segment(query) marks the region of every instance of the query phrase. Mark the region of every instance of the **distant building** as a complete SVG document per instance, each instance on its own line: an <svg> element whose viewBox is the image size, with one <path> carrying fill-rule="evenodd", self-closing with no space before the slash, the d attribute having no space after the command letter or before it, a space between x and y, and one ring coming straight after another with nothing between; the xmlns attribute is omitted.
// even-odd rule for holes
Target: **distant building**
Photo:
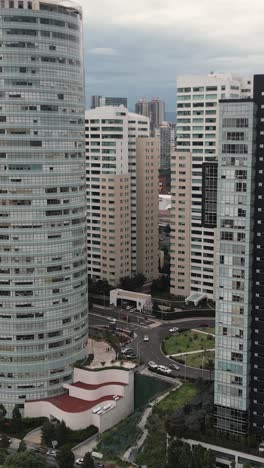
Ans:
<svg viewBox="0 0 264 468"><path fill-rule="evenodd" d="M149 117L150 121L150 125L151 135L154 135L155 128L159 127L165 119L165 103L158 98L154 98L151 100L146 100L144 97L135 104L135 113Z"/></svg>
<svg viewBox="0 0 264 468"><path fill-rule="evenodd" d="M171 154L175 150L176 128L175 130L176 125L169 122L164 121L159 127L155 128L155 136L160 139L160 152L159 169L170 169L171 161Z"/></svg>
<svg viewBox="0 0 264 468"><path fill-rule="evenodd" d="M106 97L97 95L93 95L95 96L92 96L91 105L91 109L94 109L98 107L111 106L118 106L122 105L127 108L128 107L127 98L121 97Z"/></svg>

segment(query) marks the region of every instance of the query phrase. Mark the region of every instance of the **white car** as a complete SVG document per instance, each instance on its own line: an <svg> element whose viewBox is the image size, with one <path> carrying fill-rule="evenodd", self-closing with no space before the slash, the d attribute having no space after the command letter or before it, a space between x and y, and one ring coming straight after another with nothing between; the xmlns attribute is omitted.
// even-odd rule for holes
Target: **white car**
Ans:
<svg viewBox="0 0 264 468"><path fill-rule="evenodd" d="M157 370L163 373L168 375L172 374L171 368L170 370L168 367L161 365L159 366L158 366Z"/></svg>
<svg viewBox="0 0 264 468"><path fill-rule="evenodd" d="M170 328L169 331L170 333L174 333L178 332L179 328L177 327L172 327L174 328Z"/></svg>
<svg viewBox="0 0 264 468"><path fill-rule="evenodd" d="M144 341L147 342L149 341L149 336L147 335L144 336Z"/></svg>
<svg viewBox="0 0 264 468"><path fill-rule="evenodd" d="M75 465L83 465L84 459L82 458L78 458L80 459L77 459L75 463L77 464Z"/></svg>
<svg viewBox="0 0 264 468"><path fill-rule="evenodd" d="M148 367L152 369L157 369L158 367L158 366L154 361L150 361L148 364Z"/></svg>

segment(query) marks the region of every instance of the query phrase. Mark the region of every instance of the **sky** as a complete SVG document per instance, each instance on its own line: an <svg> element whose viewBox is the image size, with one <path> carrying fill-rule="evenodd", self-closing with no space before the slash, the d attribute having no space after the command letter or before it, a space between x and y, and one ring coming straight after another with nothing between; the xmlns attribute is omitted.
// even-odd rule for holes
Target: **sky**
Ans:
<svg viewBox="0 0 264 468"><path fill-rule="evenodd" d="M247 74L264 72L263 22L264 14L264 0L258 0L93 0L77 0L83 6L84 18L84 47L86 75L86 100L89 107L91 95L120 96L128 97L130 110L134 108L135 102L142 97L150 98L159 97L166 101L166 111L175 111L176 95L176 76L184 74L206 74L213 71Z"/></svg>

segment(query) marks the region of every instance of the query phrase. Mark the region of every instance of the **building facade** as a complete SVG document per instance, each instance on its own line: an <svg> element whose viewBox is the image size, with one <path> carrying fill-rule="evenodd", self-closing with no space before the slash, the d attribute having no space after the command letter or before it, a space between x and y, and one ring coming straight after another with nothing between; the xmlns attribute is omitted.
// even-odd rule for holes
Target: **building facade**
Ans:
<svg viewBox="0 0 264 468"><path fill-rule="evenodd" d="M88 271L89 277L96 280L105 278L110 284L117 285L121 277L131 276L131 210L130 206L131 200L130 196L131 188L130 176L128 172L128 113L126 108L108 106L86 111L85 122L86 148L86 179L87 201L87 237Z"/></svg>
<svg viewBox="0 0 264 468"><path fill-rule="evenodd" d="M158 164L160 147L158 138L137 138L136 150L137 192L137 273L142 273L150 281L158 278L159 274L159 229L158 231L159 219L158 176Z"/></svg>
<svg viewBox="0 0 264 468"><path fill-rule="evenodd" d="M175 124L167 122L163 122L159 127L155 128L155 137L158 137L160 140L160 150L159 169L165 169L169 170L171 166L171 154L175 151L176 135Z"/></svg>
<svg viewBox="0 0 264 468"><path fill-rule="evenodd" d="M127 108L128 106L127 98L121 97L105 97L97 95L93 95L91 101L91 109L95 109L96 107L113 106L119 106L121 105Z"/></svg>
<svg viewBox="0 0 264 468"><path fill-rule="evenodd" d="M251 339L253 272L254 214L256 124L256 105L251 99L246 100L232 100L220 101L219 116L218 194L217 201L216 277L216 341L215 364L215 397L217 428L221 430L238 434L245 434L248 430L250 395L251 353Z"/></svg>
<svg viewBox="0 0 264 468"><path fill-rule="evenodd" d="M88 254L88 275L94 279L107 279L112 285L117 285L121 277L134 275L139 272L137 248L143 245L141 226L138 221L142 206L136 198L139 190L146 199L151 194L150 209L156 208L155 219L158 215L158 172L156 161L158 154L155 146L140 152L142 162L139 158L137 144L138 140L149 140L149 119L129 112L122 106L115 107L109 106L86 111L86 171L87 193L87 232ZM153 246L154 239L158 238L158 221L152 236L148 236L143 247L151 251ZM153 220L151 216L144 220L144 229L153 230ZM149 160L146 153L148 149L154 166L149 168ZM143 188L141 176L149 186L150 192ZM138 164L145 171L139 177ZM155 183L156 193L152 192ZM153 273L150 268L149 273L151 277ZM155 152L151 151L155 147Z"/></svg>
<svg viewBox="0 0 264 468"><path fill-rule="evenodd" d="M25 400L34 400L57 395L63 392L63 384L72 380L73 363L87 355L87 301L86 218L85 187L84 94L82 51L82 14L79 7L68 2L46 1L2 0L0 21L1 37L0 126L1 135L0 215L1 238L0 299L1 312L0 317L0 399L10 414L16 404L23 410Z"/></svg>
<svg viewBox="0 0 264 468"><path fill-rule="evenodd" d="M159 127L165 119L165 103L158 98L154 98L150 100L143 99L139 100L135 105L135 113L149 117L150 121L150 127L151 135L154 136L155 128Z"/></svg>
<svg viewBox="0 0 264 468"><path fill-rule="evenodd" d="M191 221L188 227L191 233L190 240L190 285L189 294L198 293L206 294L208 298L215 299L215 287L214 283L215 271L215 250L214 246L215 230L211 228L202 226L202 166L204 162L214 161L217 155L218 135L218 99L230 98L235 99L252 95L252 80L234 76L230 74L218 74L212 73L207 76L180 76L177 81L177 114L176 135L177 139L176 152L191 154L191 199ZM180 262L180 248L176 243L173 248L174 252L171 257L172 270L177 274L178 266ZM178 188L174 185L177 181L177 175L172 173L172 204L176 201ZM174 286L178 281L172 277L172 293L178 293ZM175 221L174 230L178 229Z"/></svg>

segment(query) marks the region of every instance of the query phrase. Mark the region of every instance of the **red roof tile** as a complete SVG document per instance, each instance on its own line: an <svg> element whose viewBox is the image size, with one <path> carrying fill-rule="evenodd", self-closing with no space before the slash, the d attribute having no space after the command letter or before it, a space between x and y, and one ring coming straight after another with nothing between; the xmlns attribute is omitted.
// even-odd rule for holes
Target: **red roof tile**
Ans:
<svg viewBox="0 0 264 468"><path fill-rule="evenodd" d="M73 397L68 396L70 395L64 394L66 395L61 395L48 398L40 400L38 402L43 401L49 402L55 406L63 411L70 413L74 413L83 412L87 410L97 406L106 401L114 401L113 398L114 395L108 395L93 401L88 401ZM30 400L30 402L37 402L36 400Z"/></svg>

